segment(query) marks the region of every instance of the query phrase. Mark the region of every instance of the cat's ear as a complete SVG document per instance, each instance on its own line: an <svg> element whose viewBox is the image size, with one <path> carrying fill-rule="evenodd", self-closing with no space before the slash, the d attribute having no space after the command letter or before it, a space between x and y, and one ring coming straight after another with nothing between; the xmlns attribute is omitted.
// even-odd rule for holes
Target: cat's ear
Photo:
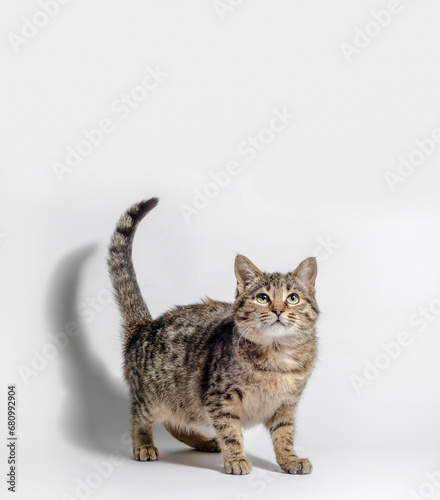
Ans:
<svg viewBox="0 0 440 500"><path fill-rule="evenodd" d="M302 261L298 266L291 274L303 283L311 293L315 288L315 282L317 274L317 267L316 258L310 257Z"/></svg>
<svg viewBox="0 0 440 500"><path fill-rule="evenodd" d="M237 287L238 293L242 293L248 284L252 281L259 277L263 274L249 259L242 255L237 255L235 262L235 273L237 281Z"/></svg>

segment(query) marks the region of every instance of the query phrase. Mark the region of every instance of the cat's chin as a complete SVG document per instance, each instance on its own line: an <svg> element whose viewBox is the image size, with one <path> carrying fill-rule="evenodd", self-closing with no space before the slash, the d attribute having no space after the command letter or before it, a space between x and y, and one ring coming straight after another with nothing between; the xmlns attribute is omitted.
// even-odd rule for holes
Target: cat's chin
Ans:
<svg viewBox="0 0 440 500"><path fill-rule="evenodd" d="M269 336L275 338L283 337L292 333L292 329L290 326L286 325L280 321L275 321L275 322L269 325L265 328L265 333Z"/></svg>
<svg viewBox="0 0 440 500"><path fill-rule="evenodd" d="M274 344L281 345L287 345L291 346L302 341L307 337L313 335L313 331L301 330L295 325L287 325L281 322L276 322L269 325L265 326L260 330L262 334L259 338L260 343L269 346Z"/></svg>
<svg viewBox="0 0 440 500"><path fill-rule="evenodd" d="M256 323L250 334L246 334L246 328L244 331L244 338L245 338L254 343L263 345L269 347L275 344L283 344L290 345L294 336L298 333L296 327L291 325L287 325L281 321L274 321L268 324Z"/></svg>

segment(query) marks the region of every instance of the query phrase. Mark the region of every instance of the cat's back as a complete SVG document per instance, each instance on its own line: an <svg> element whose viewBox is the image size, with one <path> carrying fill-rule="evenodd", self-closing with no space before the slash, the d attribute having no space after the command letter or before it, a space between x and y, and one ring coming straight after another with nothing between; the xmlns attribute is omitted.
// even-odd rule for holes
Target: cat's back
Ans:
<svg viewBox="0 0 440 500"><path fill-rule="evenodd" d="M151 326L158 332L173 334L180 332L188 333L197 331L201 329L204 331L214 328L227 317L233 315L233 304L210 299L206 299L200 303L182 306L178 306L168 311L153 321Z"/></svg>
<svg viewBox="0 0 440 500"><path fill-rule="evenodd" d="M143 324L138 325L137 330L126 349L126 355L135 348L135 350L142 346L149 346L153 347L159 344L166 345L178 342L180 343L189 344L197 343L198 339L206 339L209 333L213 332L222 321L233 314L233 304L209 299L203 301L195 304L175 307L152 321L148 321Z"/></svg>

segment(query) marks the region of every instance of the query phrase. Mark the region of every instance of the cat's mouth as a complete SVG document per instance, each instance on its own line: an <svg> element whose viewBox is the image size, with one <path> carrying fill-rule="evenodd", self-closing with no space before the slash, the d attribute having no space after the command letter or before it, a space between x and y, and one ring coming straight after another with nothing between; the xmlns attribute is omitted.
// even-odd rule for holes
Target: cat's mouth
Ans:
<svg viewBox="0 0 440 500"><path fill-rule="evenodd" d="M286 327L287 325L283 322L281 318L278 317L277 319L273 321L270 325L272 327L278 327L282 326Z"/></svg>

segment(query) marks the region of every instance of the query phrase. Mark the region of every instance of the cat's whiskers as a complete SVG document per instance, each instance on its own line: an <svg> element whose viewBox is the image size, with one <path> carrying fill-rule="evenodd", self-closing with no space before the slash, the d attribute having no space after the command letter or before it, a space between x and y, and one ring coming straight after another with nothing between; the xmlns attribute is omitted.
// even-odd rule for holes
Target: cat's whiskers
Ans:
<svg viewBox="0 0 440 500"><path fill-rule="evenodd" d="M244 330L240 331L240 334L237 341L237 347L238 347L241 337L243 337L249 327L250 326L246 326ZM241 323L245 323L251 320L245 320ZM244 337L245 341L245 346L247 341L246 337ZM238 326L237 324L235 328L234 326L234 331Z"/></svg>
<svg viewBox="0 0 440 500"><path fill-rule="evenodd" d="M253 327L253 325L247 325L249 326L245 326L245 329L241 331L237 341L237 347L238 347L241 337L243 337L244 336L245 341L245 345L247 345L247 337L243 335L247 334ZM234 331L239 325L249 322L253 322L254 321L250 318L246 320L244 320L238 324L234 327Z"/></svg>

